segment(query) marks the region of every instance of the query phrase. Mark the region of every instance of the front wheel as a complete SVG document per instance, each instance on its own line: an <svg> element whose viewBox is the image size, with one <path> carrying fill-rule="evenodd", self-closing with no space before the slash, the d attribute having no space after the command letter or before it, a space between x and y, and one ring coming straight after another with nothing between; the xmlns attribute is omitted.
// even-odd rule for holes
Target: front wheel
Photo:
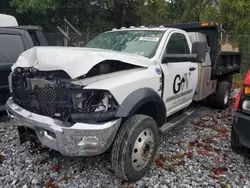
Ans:
<svg viewBox="0 0 250 188"><path fill-rule="evenodd" d="M158 130L156 122L150 117L143 115L134 115L124 122L121 128L118 133L113 145L112 152L112 166L117 176L124 180L129 180L127 181L133 182L138 180L142 178L146 173L150 167L154 158L156 151L158 143Z"/></svg>

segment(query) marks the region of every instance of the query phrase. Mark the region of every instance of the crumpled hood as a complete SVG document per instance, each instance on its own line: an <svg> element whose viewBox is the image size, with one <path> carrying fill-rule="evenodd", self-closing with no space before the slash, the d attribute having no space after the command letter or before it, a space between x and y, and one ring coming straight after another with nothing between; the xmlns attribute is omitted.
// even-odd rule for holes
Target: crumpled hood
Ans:
<svg viewBox="0 0 250 188"><path fill-rule="evenodd" d="M152 62L151 60L145 57L134 54L125 53L106 50L98 49L87 48L69 47L34 47L22 53L19 57L16 63L12 67L12 71L17 67L33 67L39 70L43 71L47 71L62 70L68 73L71 78L76 78L85 74L90 71L90 69L99 63L105 60L115 60L143 67L148 67Z"/></svg>

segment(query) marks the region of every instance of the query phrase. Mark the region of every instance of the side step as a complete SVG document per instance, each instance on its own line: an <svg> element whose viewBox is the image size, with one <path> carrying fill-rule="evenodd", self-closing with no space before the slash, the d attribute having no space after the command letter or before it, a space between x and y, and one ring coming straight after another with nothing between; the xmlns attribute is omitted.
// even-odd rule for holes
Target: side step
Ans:
<svg viewBox="0 0 250 188"><path fill-rule="evenodd" d="M159 128L160 133L164 134L168 132L170 130L189 117L195 113L193 112L197 112L196 111L195 109L192 109L188 110L177 115L173 115L170 120L166 122L163 126Z"/></svg>

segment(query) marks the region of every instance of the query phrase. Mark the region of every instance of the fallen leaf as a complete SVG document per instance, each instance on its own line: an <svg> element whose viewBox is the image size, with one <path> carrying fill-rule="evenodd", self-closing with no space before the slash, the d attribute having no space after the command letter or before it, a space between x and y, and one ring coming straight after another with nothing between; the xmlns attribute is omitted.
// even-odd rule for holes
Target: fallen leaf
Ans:
<svg viewBox="0 0 250 188"><path fill-rule="evenodd" d="M171 157L173 158L171 159L180 159L184 158L184 155L176 155Z"/></svg>
<svg viewBox="0 0 250 188"><path fill-rule="evenodd" d="M186 152L182 149L181 148L180 152L182 155Z"/></svg>
<svg viewBox="0 0 250 188"><path fill-rule="evenodd" d="M164 162L168 159L170 158L164 157L164 156L160 154L159 156L155 161L156 166L163 168L162 167L164 166Z"/></svg>
<svg viewBox="0 0 250 188"><path fill-rule="evenodd" d="M53 183L53 179L49 179L49 180L45 186L45 188L61 188L59 186Z"/></svg>
<svg viewBox="0 0 250 188"><path fill-rule="evenodd" d="M123 185L127 184L127 181L126 180L122 180L121 183L121 185Z"/></svg>
<svg viewBox="0 0 250 188"><path fill-rule="evenodd" d="M228 132L227 128L223 128L218 131L218 135L221 137L227 137L228 133Z"/></svg>
<svg viewBox="0 0 250 188"><path fill-rule="evenodd" d="M220 163L220 158L217 157L215 160L216 165L219 165Z"/></svg>
<svg viewBox="0 0 250 188"><path fill-rule="evenodd" d="M198 140L196 140L192 142L189 142L189 147L192 148L196 146L196 147L200 147L201 144L200 143Z"/></svg>
<svg viewBox="0 0 250 188"><path fill-rule="evenodd" d="M220 178L213 175L210 175L208 176L216 180L220 180L218 179Z"/></svg>
<svg viewBox="0 0 250 188"><path fill-rule="evenodd" d="M193 153L191 152L189 152L186 154L187 158L192 159L193 159Z"/></svg>
<svg viewBox="0 0 250 188"><path fill-rule="evenodd" d="M214 168L211 170L214 174L218 176L223 175L225 175L227 171L227 168L223 167L217 167L219 168Z"/></svg>
<svg viewBox="0 0 250 188"><path fill-rule="evenodd" d="M209 155L209 151L205 150L201 150L200 149L199 154L203 156L208 156Z"/></svg>
<svg viewBox="0 0 250 188"><path fill-rule="evenodd" d="M61 170L61 166L58 164L52 166L52 170L53 172L57 172L57 173Z"/></svg>
<svg viewBox="0 0 250 188"><path fill-rule="evenodd" d="M214 125L218 125L218 121L214 119L213 118L213 123Z"/></svg>
<svg viewBox="0 0 250 188"><path fill-rule="evenodd" d="M53 183L53 181L54 180L50 179L49 180L46 184L45 186L46 188L50 188L50 187Z"/></svg>

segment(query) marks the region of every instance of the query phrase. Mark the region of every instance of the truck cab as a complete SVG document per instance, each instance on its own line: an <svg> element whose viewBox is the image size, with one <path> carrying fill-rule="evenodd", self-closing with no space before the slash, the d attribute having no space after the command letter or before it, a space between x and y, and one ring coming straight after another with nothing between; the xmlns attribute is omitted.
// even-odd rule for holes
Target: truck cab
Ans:
<svg viewBox="0 0 250 188"><path fill-rule="evenodd" d="M91 156L106 152L110 147L112 167L117 176L125 180L136 181L143 177L149 168L154 158L157 149L159 132L164 134L195 112L195 108L192 108L192 101L211 100L217 108L223 108L227 106L232 83L232 75L240 70L241 54L237 49L224 48L220 45L219 28L215 22L204 23L179 24L170 26L144 27L145 26L116 29L102 33L87 44L84 48L72 47L34 47L22 53L13 66L9 81L11 96L6 103L6 107L13 124L18 127L21 142L35 139L40 143L67 156Z"/></svg>

